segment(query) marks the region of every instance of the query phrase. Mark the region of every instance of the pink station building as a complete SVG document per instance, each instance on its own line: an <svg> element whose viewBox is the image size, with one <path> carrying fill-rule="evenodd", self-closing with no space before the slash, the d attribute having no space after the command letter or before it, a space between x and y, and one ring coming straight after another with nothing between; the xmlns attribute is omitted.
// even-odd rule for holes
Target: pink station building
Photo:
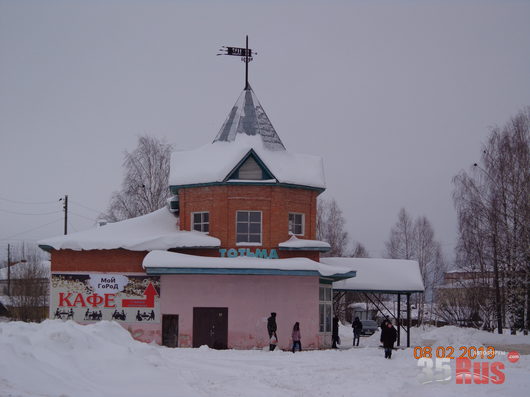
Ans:
<svg viewBox="0 0 530 397"><path fill-rule="evenodd" d="M40 241L39 246L51 253L51 283L50 318L70 320L85 324L111 319L125 327L135 339L176 347L200 347L250 349L268 347L267 318L275 311L279 347L287 350L291 345L291 332L295 322L300 322L303 349L319 349L331 346L332 282L356 277L351 267L320 263L320 253L329 251L329 244L316 240L317 196L326 189L321 157L294 153L286 149L249 85L241 94L213 142L194 150L173 153L169 183L172 196L166 207L143 216L97 227L89 230Z"/></svg>

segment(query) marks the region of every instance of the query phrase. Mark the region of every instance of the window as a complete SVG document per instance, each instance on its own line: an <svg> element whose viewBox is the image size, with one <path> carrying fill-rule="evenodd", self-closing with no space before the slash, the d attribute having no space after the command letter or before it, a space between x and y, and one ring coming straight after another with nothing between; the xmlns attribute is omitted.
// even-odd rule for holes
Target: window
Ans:
<svg viewBox="0 0 530 397"><path fill-rule="evenodd" d="M289 234L294 235L304 235L304 214L298 213L289 213Z"/></svg>
<svg viewBox="0 0 530 397"><path fill-rule="evenodd" d="M262 171L261 168L255 160L250 156L242 165L239 169L239 179L246 180L259 180L263 179Z"/></svg>
<svg viewBox="0 0 530 397"><path fill-rule="evenodd" d="M209 232L209 212L195 212L191 214L192 218L192 230L207 233Z"/></svg>
<svg viewBox="0 0 530 397"><path fill-rule="evenodd" d="M261 244L261 211L237 211L236 216L236 243L240 243Z"/></svg>
<svg viewBox="0 0 530 397"><path fill-rule="evenodd" d="M331 332L331 320L332 312L331 295L332 291L331 286L324 285L320 285L319 292L319 332Z"/></svg>

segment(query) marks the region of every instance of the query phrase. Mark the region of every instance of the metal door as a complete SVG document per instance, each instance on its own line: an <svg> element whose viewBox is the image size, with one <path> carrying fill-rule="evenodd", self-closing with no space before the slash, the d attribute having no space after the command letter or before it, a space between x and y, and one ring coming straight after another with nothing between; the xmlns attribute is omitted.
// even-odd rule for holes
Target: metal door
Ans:
<svg viewBox="0 0 530 397"><path fill-rule="evenodd" d="M228 329L228 308L193 308L193 347L198 347L205 345L215 349L227 349Z"/></svg>
<svg viewBox="0 0 530 397"><path fill-rule="evenodd" d="M178 347L178 315L162 315L162 345L169 347Z"/></svg>

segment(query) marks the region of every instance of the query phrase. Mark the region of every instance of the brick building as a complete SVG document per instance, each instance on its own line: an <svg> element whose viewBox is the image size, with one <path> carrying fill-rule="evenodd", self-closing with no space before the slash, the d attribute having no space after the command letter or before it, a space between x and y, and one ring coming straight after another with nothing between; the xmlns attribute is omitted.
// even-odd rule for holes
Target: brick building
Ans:
<svg viewBox="0 0 530 397"><path fill-rule="evenodd" d="M300 321L305 349L330 346L332 282L356 276L350 268L319 263L320 253L329 250L329 244L316 240L316 197L326 188L321 157L298 154L287 151L251 88L247 85L212 143L191 151L175 153L172 158L169 188L173 195L165 208L143 216L81 232L41 241L38 245L51 253L52 275L50 317L89 323L94 321L115 320L127 328L136 339L183 347L207 345L214 348L260 348L268 345L267 319L272 311L277 313L278 343L281 348L289 348L292 325Z"/></svg>

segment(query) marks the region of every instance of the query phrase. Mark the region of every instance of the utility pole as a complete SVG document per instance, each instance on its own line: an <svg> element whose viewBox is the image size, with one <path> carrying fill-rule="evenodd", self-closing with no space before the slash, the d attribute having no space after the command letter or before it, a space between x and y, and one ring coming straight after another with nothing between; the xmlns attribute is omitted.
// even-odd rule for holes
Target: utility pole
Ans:
<svg viewBox="0 0 530 397"><path fill-rule="evenodd" d="M8 277L7 282L8 280L7 287L7 295L10 296L11 296L10 289L10 278L11 280L10 273L11 264L10 249L10 244L8 244L7 249L7 262L8 268L7 275Z"/></svg>
<svg viewBox="0 0 530 397"><path fill-rule="evenodd" d="M64 235L67 235L67 229L68 211L68 195L65 195L65 197L60 199L59 200L59 201L63 201L64 219Z"/></svg>

